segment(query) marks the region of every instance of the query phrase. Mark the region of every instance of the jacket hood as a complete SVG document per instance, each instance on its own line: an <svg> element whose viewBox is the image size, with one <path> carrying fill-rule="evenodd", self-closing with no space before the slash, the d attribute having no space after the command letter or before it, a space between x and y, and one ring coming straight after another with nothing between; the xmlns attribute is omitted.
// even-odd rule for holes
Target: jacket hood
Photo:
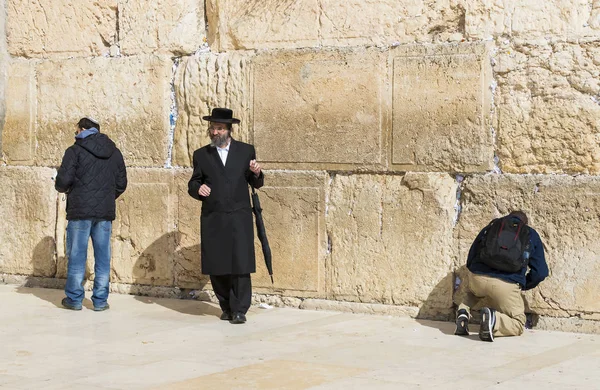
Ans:
<svg viewBox="0 0 600 390"><path fill-rule="evenodd" d="M92 154L97 158L106 159L110 158L115 151L116 147L115 143L106 135L102 133L98 133L91 135L84 138L77 138L75 144L76 144L82 147Z"/></svg>

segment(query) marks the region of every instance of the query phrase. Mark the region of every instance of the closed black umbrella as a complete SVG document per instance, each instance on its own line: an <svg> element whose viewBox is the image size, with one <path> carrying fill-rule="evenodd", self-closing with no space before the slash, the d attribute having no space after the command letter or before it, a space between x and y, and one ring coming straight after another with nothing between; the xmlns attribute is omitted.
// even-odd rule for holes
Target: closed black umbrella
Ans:
<svg viewBox="0 0 600 390"><path fill-rule="evenodd" d="M263 253L265 261L265 264L271 278L272 284L274 283L273 279L272 258L271 250L268 241L267 237L264 223L262 215L262 210L259 199L258 195L252 186L252 207L255 218L257 233L259 239L261 243Z"/></svg>

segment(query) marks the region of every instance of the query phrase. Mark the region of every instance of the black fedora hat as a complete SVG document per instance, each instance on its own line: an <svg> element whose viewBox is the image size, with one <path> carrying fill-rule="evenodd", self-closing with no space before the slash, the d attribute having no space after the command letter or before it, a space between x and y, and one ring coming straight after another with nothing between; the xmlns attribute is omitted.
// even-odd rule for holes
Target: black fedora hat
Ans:
<svg viewBox="0 0 600 390"><path fill-rule="evenodd" d="M240 119L233 118L233 111L229 109L225 108L213 108L210 116L203 116L203 120L206 120L211 122L239 124L240 123Z"/></svg>

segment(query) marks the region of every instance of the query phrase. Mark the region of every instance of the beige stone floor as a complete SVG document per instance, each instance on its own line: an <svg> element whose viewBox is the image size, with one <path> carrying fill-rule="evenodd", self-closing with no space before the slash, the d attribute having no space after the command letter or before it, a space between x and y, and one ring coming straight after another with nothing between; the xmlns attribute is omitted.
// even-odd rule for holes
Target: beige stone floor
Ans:
<svg viewBox="0 0 600 390"><path fill-rule="evenodd" d="M452 336L453 325L449 323L418 321L408 318L360 315L331 312L288 309L251 309L247 325L234 325L218 320L219 310L212 304L196 301L160 299L113 294L110 299L111 311L93 313L89 300L82 311L76 312L57 308L64 293L58 290L22 288L0 284L0 388L5 389L346 389L402 389L423 388L456 389L600 389L600 336L556 332L528 331L523 337L499 339L493 343L482 343L474 333L470 338Z"/></svg>

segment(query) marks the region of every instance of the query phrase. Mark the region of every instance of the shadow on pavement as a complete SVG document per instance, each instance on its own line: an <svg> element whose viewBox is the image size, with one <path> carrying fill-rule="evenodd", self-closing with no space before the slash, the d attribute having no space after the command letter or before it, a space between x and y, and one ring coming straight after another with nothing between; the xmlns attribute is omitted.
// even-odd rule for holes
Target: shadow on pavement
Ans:
<svg viewBox="0 0 600 390"><path fill-rule="evenodd" d="M221 314L221 309L217 304L189 299L156 298L140 296L136 296L135 299L146 304L154 304L159 305L171 310L184 314L193 315L214 316L219 317Z"/></svg>

